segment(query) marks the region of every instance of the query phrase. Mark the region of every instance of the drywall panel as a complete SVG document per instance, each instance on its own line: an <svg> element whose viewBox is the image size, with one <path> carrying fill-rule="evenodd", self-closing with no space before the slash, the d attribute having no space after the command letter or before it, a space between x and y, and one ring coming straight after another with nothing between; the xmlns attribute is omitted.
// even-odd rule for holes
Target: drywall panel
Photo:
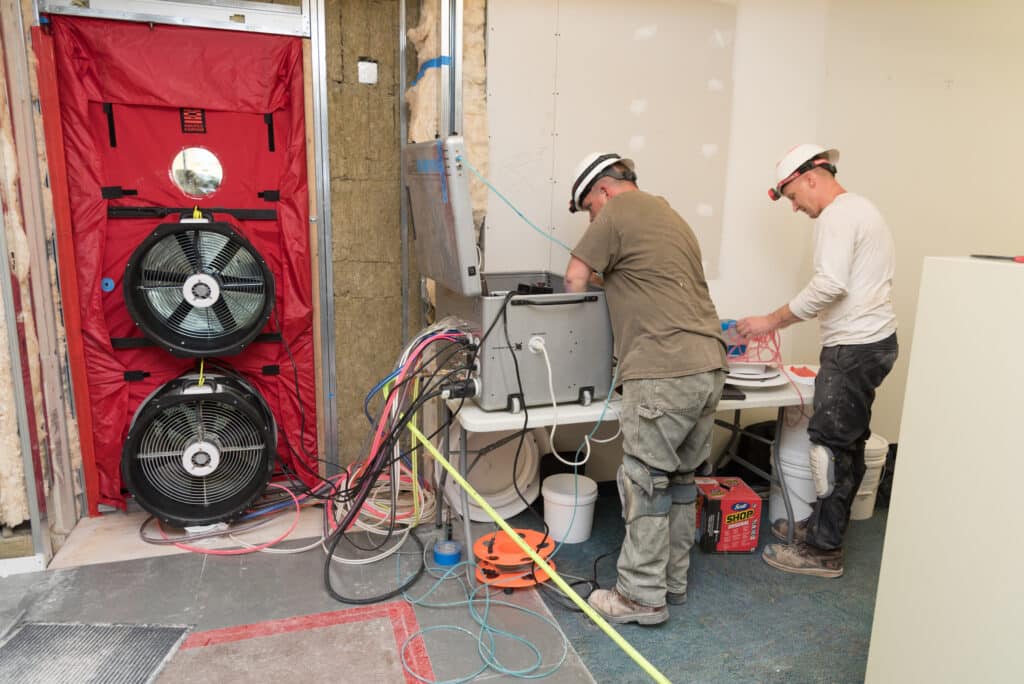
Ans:
<svg viewBox="0 0 1024 684"><path fill-rule="evenodd" d="M635 159L641 188L663 196L691 223L701 243L709 276L716 272L720 248L732 94L732 60L736 12L734 3L709 0L643 0L631 3L535 0L492 0L488 9L488 109L491 125L491 182L538 227L569 246L575 244L587 226L587 219L567 212L571 176L579 160L591 151L613 151ZM489 197L485 244L485 270L564 270L569 253L537 234L493 193Z"/></svg>
<svg viewBox="0 0 1024 684"><path fill-rule="evenodd" d="M1018 309L1024 287L1024 265L974 258L925 258L917 310L915 343L910 359L897 462L881 566L866 675L867 682L1019 682L1024 671L1024 652L1019 645L1024 603L1018 572L1024 557L1017 535L1024 462L1020 457L1020 417L1024 399L1024 367L1017 363L988 364L976 362L998 341L1024 338L1024 319L1006 313Z"/></svg>

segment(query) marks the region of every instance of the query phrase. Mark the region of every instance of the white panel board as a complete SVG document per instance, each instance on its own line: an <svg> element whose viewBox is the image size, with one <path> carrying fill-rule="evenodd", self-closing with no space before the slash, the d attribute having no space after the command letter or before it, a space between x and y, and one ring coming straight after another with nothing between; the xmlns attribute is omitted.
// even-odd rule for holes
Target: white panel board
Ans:
<svg viewBox="0 0 1024 684"><path fill-rule="evenodd" d="M1020 494L1024 471L1020 433L1021 411L1024 406L1024 366L1011 358L989 357L1004 341L1014 346L1024 337L1024 318L1018 315L1024 284L1024 264L963 258L928 257L924 262L890 506L865 678L868 683L915 682L1021 682L1024 665L1021 632L1024 598L1019 579L1024 553L1019 540Z"/></svg>
<svg viewBox="0 0 1024 684"><path fill-rule="evenodd" d="M557 4L548 0L490 0L488 7L487 85L491 181L522 213L540 228L550 232L552 216L554 136L556 94ZM546 271L551 261L552 244L529 226L491 192L489 196L484 236L484 269L489 272L527 270Z"/></svg>
<svg viewBox="0 0 1024 684"><path fill-rule="evenodd" d="M586 227L587 218L567 213L571 175L580 158L592 151L617 152L636 160L641 189L666 197L698 234L710 278L718 269L732 100L732 60L736 10L732 3L709 0L639 0L627 3L595 1L492 0L489 5L488 87L491 140L491 181L532 221L565 244L574 245ZM489 272L528 269L562 271L569 257L566 251L538 235L492 194L489 198L485 266Z"/></svg>

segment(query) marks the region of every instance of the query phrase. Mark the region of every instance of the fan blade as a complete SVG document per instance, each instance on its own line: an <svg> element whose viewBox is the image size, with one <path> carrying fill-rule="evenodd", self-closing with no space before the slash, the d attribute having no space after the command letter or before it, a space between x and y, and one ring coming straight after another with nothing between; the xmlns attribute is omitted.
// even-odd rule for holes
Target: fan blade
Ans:
<svg viewBox="0 0 1024 684"><path fill-rule="evenodd" d="M223 298L216 301L211 307L214 311L218 320L226 332L233 332L237 327L237 322Z"/></svg>
<svg viewBox="0 0 1024 684"><path fill-rule="evenodd" d="M192 239L188 234L182 232L173 234L175 239L189 263L197 273L200 271L201 265L199 257L197 240L198 236L198 231L194 231Z"/></svg>
<svg viewBox="0 0 1024 684"><path fill-rule="evenodd" d="M214 272L218 273L222 272L238 252L241 247L236 241L229 239L208 264L209 272Z"/></svg>
<svg viewBox="0 0 1024 684"><path fill-rule="evenodd" d="M205 430L206 426L203 414L204 401L198 401L196 407L196 422L197 436L199 440L205 441Z"/></svg>
<svg viewBox="0 0 1024 684"><path fill-rule="evenodd" d="M256 279L226 278L222 278L221 292L242 292L247 293L260 294L264 292L266 288L264 281Z"/></svg>
<svg viewBox="0 0 1024 684"><path fill-rule="evenodd" d="M168 318L169 325L176 327L180 326L192 309L192 305L188 301L182 300Z"/></svg>
<svg viewBox="0 0 1024 684"><path fill-rule="evenodd" d="M159 269L143 269L142 274L142 278L145 284L151 284L154 282L171 282L179 285L184 283L191 274Z"/></svg>

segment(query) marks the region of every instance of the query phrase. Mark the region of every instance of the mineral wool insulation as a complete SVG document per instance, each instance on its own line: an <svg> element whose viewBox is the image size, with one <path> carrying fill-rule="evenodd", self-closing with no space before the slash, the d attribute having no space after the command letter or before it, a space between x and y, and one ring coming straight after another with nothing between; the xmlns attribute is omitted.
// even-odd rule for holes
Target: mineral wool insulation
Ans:
<svg viewBox="0 0 1024 684"><path fill-rule="evenodd" d="M27 495L18 427L17 406L15 402L10 350L6 334L8 313L0 297L0 334L5 338L0 345L0 524L12 527L21 523L29 517ZM4 204L3 226L9 250L13 253L12 263L16 265L14 274L21 286L23 292L27 292L27 266L28 262L27 244L20 222L20 213L11 204L17 195L15 186L17 163L15 151L10 136L11 128L3 125L0 137L0 162L3 166L1 177L4 181L4 187L0 191ZM26 339L26 343L35 343L34 334L31 340Z"/></svg>
<svg viewBox="0 0 1024 684"><path fill-rule="evenodd" d="M462 130L457 131L465 138L467 158L486 177L488 168L485 41L486 21L486 0L465 0L463 10L463 115ZM407 88L406 97L409 107L408 138L416 143L434 140L439 130L438 119L438 103L440 83L440 70L436 67L428 69L413 87ZM408 39L417 51L419 68L440 55L439 18L440 0L421 0L419 25L408 30ZM487 189L476 177L470 175L471 198L475 225L480 229L487 206Z"/></svg>

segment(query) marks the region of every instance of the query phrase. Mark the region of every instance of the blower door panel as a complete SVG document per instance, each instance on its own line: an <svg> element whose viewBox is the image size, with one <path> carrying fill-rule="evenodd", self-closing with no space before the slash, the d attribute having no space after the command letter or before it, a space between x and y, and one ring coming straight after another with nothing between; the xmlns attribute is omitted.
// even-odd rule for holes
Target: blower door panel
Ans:
<svg viewBox="0 0 1024 684"><path fill-rule="evenodd" d="M89 102L88 106L89 126L100 163L102 186L117 186L136 191L138 195L115 200L115 205L201 206L274 208L259 197L258 192L277 188L288 161L289 147L296 143L290 139L294 121L290 112L283 110L272 114L276 151L270 151L268 143L268 128L264 113L207 111L207 132L203 134L182 133L179 109L131 104L113 104L111 109L117 130L117 147L111 147L107 135L108 117L101 102ZM202 192L184 191L174 179L182 173L180 155L187 150L202 150L215 159L220 168L220 179L215 188L204 188Z"/></svg>
<svg viewBox="0 0 1024 684"><path fill-rule="evenodd" d="M88 503L125 506L121 459L133 413L151 392L196 366L196 360L169 353L219 355L261 393L280 429L280 441L273 445L281 460L312 485L316 468L316 386L313 357L312 300L301 40L296 38L54 15L49 17L56 63L75 254L60 254L75 261L82 327L67 334L81 336L90 402L94 407L92 430L99 492ZM165 242L153 237L160 224L177 221L177 214L161 218L108 218L110 207L194 207L203 209L271 210L274 220L242 220L216 212L211 219L230 227L178 233L168 228ZM129 348L112 343L127 338L144 343L142 329L154 336L164 327L155 345ZM260 333L278 333L289 345L265 339ZM130 314L125 295L133 296L138 322ZM263 376L262 368L279 366L280 375ZM140 257L146 263L139 271L128 271ZM197 451L200 462L211 454Z"/></svg>

